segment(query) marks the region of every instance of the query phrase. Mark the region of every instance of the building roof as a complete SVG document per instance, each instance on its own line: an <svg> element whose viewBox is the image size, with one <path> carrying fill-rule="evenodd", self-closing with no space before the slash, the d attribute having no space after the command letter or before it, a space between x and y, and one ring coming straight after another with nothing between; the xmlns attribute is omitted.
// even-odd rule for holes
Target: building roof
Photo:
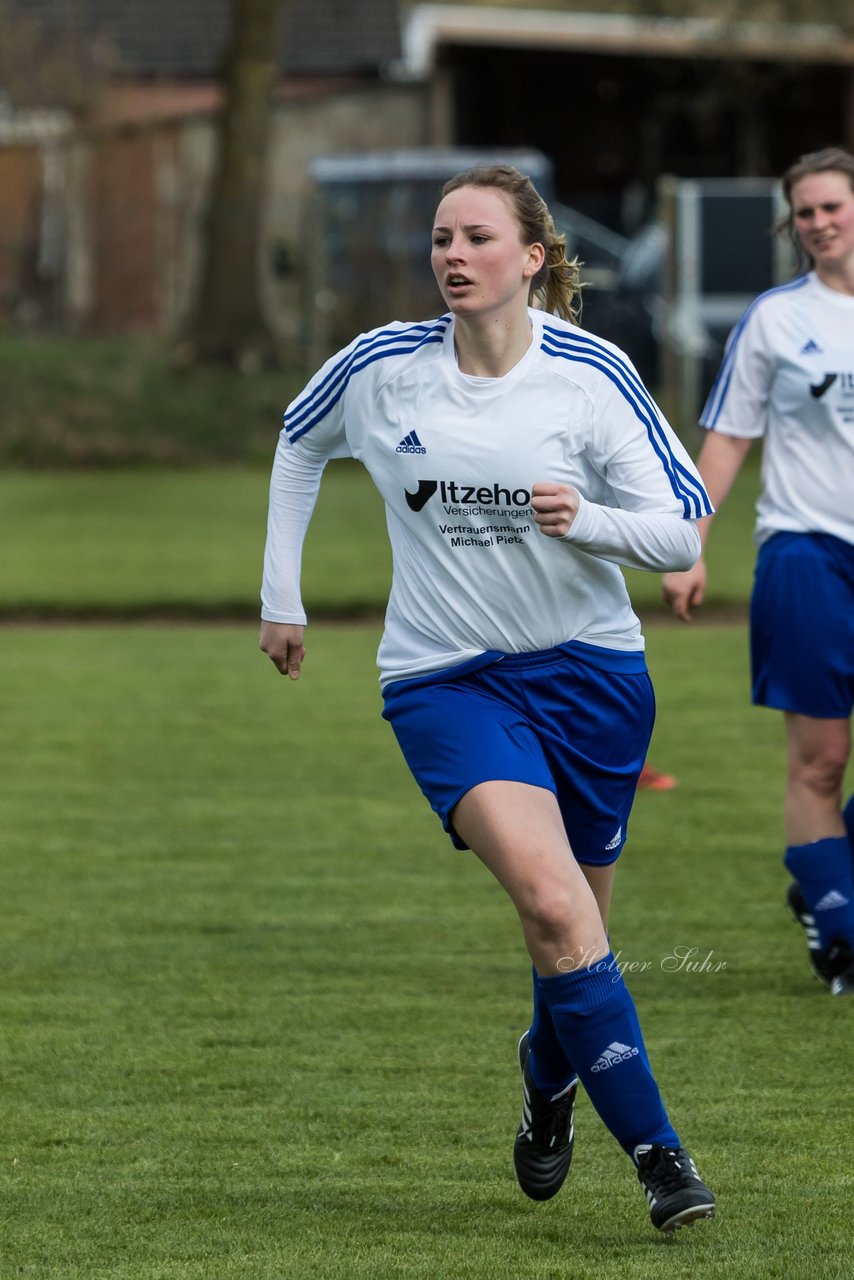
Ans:
<svg viewBox="0 0 854 1280"><path fill-rule="evenodd" d="M614 12L581 12L569 7L528 7L521 4L492 5L480 3L411 4L403 21L403 69L419 78L431 74L437 51L444 46L539 48L658 57L738 57L769 61L835 63L850 63L854 54L854 41L839 24L818 22L743 21L701 16L647 16L627 0L615 0Z"/></svg>
<svg viewBox="0 0 854 1280"><path fill-rule="evenodd" d="M216 75L229 30L231 0L15 0L30 21L38 22L46 39L77 41L119 74L204 78ZM283 34L281 64L283 73L298 75L335 75L374 74L401 55L399 0L291 0Z"/></svg>

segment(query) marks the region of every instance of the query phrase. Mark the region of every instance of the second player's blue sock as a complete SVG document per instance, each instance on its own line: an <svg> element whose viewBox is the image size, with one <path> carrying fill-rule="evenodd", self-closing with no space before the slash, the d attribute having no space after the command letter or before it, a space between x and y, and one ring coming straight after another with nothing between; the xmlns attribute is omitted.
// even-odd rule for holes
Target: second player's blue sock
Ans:
<svg viewBox="0 0 854 1280"><path fill-rule="evenodd" d="M652 1142L679 1148L681 1144L668 1118L649 1063L634 1004L611 952L591 967L553 976L535 978L536 984L548 1008L556 1034L600 1117L626 1152L633 1157L636 1146Z"/></svg>
<svg viewBox="0 0 854 1280"><path fill-rule="evenodd" d="M540 1093L549 1098L563 1091L577 1074L561 1045L555 1032L547 1002L538 986L536 970L533 972L533 984L534 1012L528 1043L529 1056L528 1063L533 1081Z"/></svg>
<svg viewBox="0 0 854 1280"><path fill-rule="evenodd" d="M847 833L849 843L854 855L854 794L852 794L843 810L843 818Z"/></svg>
<svg viewBox="0 0 854 1280"><path fill-rule="evenodd" d="M854 945L854 870L852 866L851 849L846 836L828 838L787 848L784 858L785 865L796 880L815 921L821 947L826 950L836 939L845 939Z"/></svg>

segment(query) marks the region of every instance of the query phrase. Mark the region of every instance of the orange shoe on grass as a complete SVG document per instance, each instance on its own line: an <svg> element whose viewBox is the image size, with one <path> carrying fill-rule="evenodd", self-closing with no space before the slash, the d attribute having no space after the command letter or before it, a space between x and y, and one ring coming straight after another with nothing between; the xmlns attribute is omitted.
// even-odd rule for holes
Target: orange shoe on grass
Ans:
<svg viewBox="0 0 854 1280"><path fill-rule="evenodd" d="M658 771L645 763L638 780L637 788L658 791L667 791L677 787L677 779L672 775Z"/></svg>

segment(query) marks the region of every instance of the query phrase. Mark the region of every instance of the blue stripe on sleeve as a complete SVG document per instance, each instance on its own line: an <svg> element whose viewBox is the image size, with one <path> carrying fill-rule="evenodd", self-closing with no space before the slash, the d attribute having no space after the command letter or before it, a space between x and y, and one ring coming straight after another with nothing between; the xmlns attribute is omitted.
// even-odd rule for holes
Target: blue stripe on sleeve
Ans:
<svg viewBox="0 0 854 1280"><path fill-rule="evenodd" d="M722 412L734 372L738 345L747 323L759 305L767 298L802 288L807 283L808 277L803 276L760 294L748 307L729 335L725 348L723 359L700 416L700 424L713 431Z"/></svg>
<svg viewBox="0 0 854 1280"><path fill-rule="evenodd" d="M585 333L574 334L552 328L545 323L542 349L547 354L589 365L597 369L609 379L629 404L638 419L645 427L653 449L660 460L673 492L682 505L685 518L694 519L711 513L712 506L703 486L696 476L675 457L668 441L657 407L638 376L629 363Z"/></svg>
<svg viewBox="0 0 854 1280"><path fill-rule="evenodd" d="M355 343L333 366L320 382L295 400L285 419L285 429L289 440L293 442L312 429L334 406L344 393L351 376L377 360L396 355L407 355L430 343L441 343L451 316L446 316L435 322L415 324L407 328L375 331Z"/></svg>

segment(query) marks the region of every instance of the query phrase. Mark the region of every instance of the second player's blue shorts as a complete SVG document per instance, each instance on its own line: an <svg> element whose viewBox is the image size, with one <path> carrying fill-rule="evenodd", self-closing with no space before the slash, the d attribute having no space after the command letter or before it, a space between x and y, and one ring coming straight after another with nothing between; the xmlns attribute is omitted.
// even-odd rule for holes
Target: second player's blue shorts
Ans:
<svg viewBox="0 0 854 1280"><path fill-rule="evenodd" d="M654 695L643 652L620 652L575 641L545 651L515 655L485 654L479 659L428 677L391 683L384 691L384 718L390 721L409 768L457 848L467 848L452 826L451 813L458 802L472 787L489 780L512 780L548 789L556 796L573 853L580 863L606 865L617 859L624 844L637 781L645 760L654 721Z"/></svg>
<svg viewBox="0 0 854 1280"><path fill-rule="evenodd" d="M752 695L753 703L817 718L849 718L854 704L854 546L829 534L781 532L772 536L760 547L751 601L751 629Z"/></svg>

